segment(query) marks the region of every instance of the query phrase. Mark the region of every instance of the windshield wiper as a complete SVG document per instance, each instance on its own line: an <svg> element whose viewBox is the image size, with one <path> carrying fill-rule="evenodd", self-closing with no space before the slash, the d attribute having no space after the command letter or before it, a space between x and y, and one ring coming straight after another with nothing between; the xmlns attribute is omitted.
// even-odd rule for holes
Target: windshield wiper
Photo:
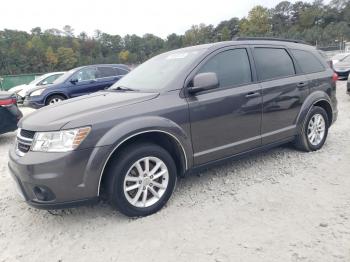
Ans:
<svg viewBox="0 0 350 262"><path fill-rule="evenodd" d="M119 86L115 88L111 88L108 90L112 90L125 91L138 91L140 90L130 88L128 87L123 86Z"/></svg>

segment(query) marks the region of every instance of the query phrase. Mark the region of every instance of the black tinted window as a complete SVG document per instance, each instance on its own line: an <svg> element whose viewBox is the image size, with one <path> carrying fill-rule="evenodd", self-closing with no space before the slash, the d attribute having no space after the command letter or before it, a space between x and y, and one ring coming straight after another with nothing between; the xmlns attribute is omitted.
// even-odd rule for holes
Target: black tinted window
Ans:
<svg viewBox="0 0 350 262"><path fill-rule="evenodd" d="M113 69L115 68L109 67L98 67L98 77L101 78L105 77L109 77L117 75L115 70Z"/></svg>
<svg viewBox="0 0 350 262"><path fill-rule="evenodd" d="M255 60L258 73L259 77L259 80L264 80L277 78L294 75L295 71L293 62L291 58L285 49L273 48L255 48Z"/></svg>
<svg viewBox="0 0 350 262"><path fill-rule="evenodd" d="M305 73L313 73L317 72L324 71L325 68L324 67L318 59L311 53L306 51L300 50L292 50L292 53L300 67L301 67L301 70Z"/></svg>
<svg viewBox="0 0 350 262"><path fill-rule="evenodd" d="M218 54L212 58L202 67L198 73L212 72L216 73L221 87L225 87L239 85L251 82L252 81L250 65L246 49L235 49L233 50L229 50Z"/></svg>
<svg viewBox="0 0 350 262"><path fill-rule="evenodd" d="M115 69L117 73L117 75L124 75L128 73L128 71L124 69L119 68L115 68Z"/></svg>

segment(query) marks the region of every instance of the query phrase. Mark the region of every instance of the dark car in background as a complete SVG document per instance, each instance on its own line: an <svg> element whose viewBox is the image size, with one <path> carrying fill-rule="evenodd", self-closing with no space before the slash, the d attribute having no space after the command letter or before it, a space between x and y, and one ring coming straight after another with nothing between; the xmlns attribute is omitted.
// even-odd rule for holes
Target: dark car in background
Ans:
<svg viewBox="0 0 350 262"><path fill-rule="evenodd" d="M35 88L27 92L24 103L24 105L34 108L39 108L50 104L54 104L62 101L68 99L92 93L108 88L129 72L130 70L128 66L121 64L103 64L99 65L93 65L78 67L67 72L57 79L51 85Z"/></svg>
<svg viewBox="0 0 350 262"><path fill-rule="evenodd" d="M1 91L0 92L0 134L13 131L17 129L17 124L20 119L21 119L22 115L21 111L18 109L15 95L9 92Z"/></svg>
<svg viewBox="0 0 350 262"><path fill-rule="evenodd" d="M347 55L341 59L333 66L334 70L338 75L339 79L347 79L349 75L350 71L350 55Z"/></svg>
<svg viewBox="0 0 350 262"><path fill-rule="evenodd" d="M238 40L190 47L176 50L156 56L136 68L107 90L65 101L32 113L20 121L16 144L10 151L9 169L27 202L36 207L49 209L62 208L95 201L104 195L111 204L128 216L146 216L158 211L163 207L173 193L177 178L228 159L263 150L292 141L298 149L309 152L319 150L325 143L329 127L337 120L336 75L319 53L311 46L290 41Z"/></svg>

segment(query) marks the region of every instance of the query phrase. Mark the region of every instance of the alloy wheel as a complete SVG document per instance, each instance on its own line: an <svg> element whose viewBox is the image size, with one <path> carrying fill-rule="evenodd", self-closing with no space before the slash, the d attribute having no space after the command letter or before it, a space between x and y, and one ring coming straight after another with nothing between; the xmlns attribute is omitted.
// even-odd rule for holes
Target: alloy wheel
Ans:
<svg viewBox="0 0 350 262"><path fill-rule="evenodd" d="M160 159L156 157L149 156L135 161L128 171L124 179L124 183L123 188L125 197L130 204L136 207L148 207L153 205L159 201L166 191L168 185L169 179L169 172L167 167L165 163Z"/></svg>
<svg viewBox="0 0 350 262"><path fill-rule="evenodd" d="M322 141L325 135L326 126L325 123L324 117L320 114L316 114L312 116L308 124L307 132L307 136L310 143L314 146L315 146L319 145Z"/></svg>

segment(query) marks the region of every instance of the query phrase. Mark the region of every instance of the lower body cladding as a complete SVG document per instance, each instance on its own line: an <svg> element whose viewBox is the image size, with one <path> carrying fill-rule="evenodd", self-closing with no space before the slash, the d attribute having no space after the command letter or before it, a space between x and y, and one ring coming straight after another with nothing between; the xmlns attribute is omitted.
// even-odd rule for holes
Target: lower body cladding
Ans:
<svg viewBox="0 0 350 262"><path fill-rule="evenodd" d="M21 194L27 203L37 208L50 209L56 209L63 208L96 202L98 199L100 179L105 160L111 149L108 146L78 150L64 153L56 153L34 152L30 151L23 156L17 155L14 148L10 150L9 157L9 170L15 181Z"/></svg>

